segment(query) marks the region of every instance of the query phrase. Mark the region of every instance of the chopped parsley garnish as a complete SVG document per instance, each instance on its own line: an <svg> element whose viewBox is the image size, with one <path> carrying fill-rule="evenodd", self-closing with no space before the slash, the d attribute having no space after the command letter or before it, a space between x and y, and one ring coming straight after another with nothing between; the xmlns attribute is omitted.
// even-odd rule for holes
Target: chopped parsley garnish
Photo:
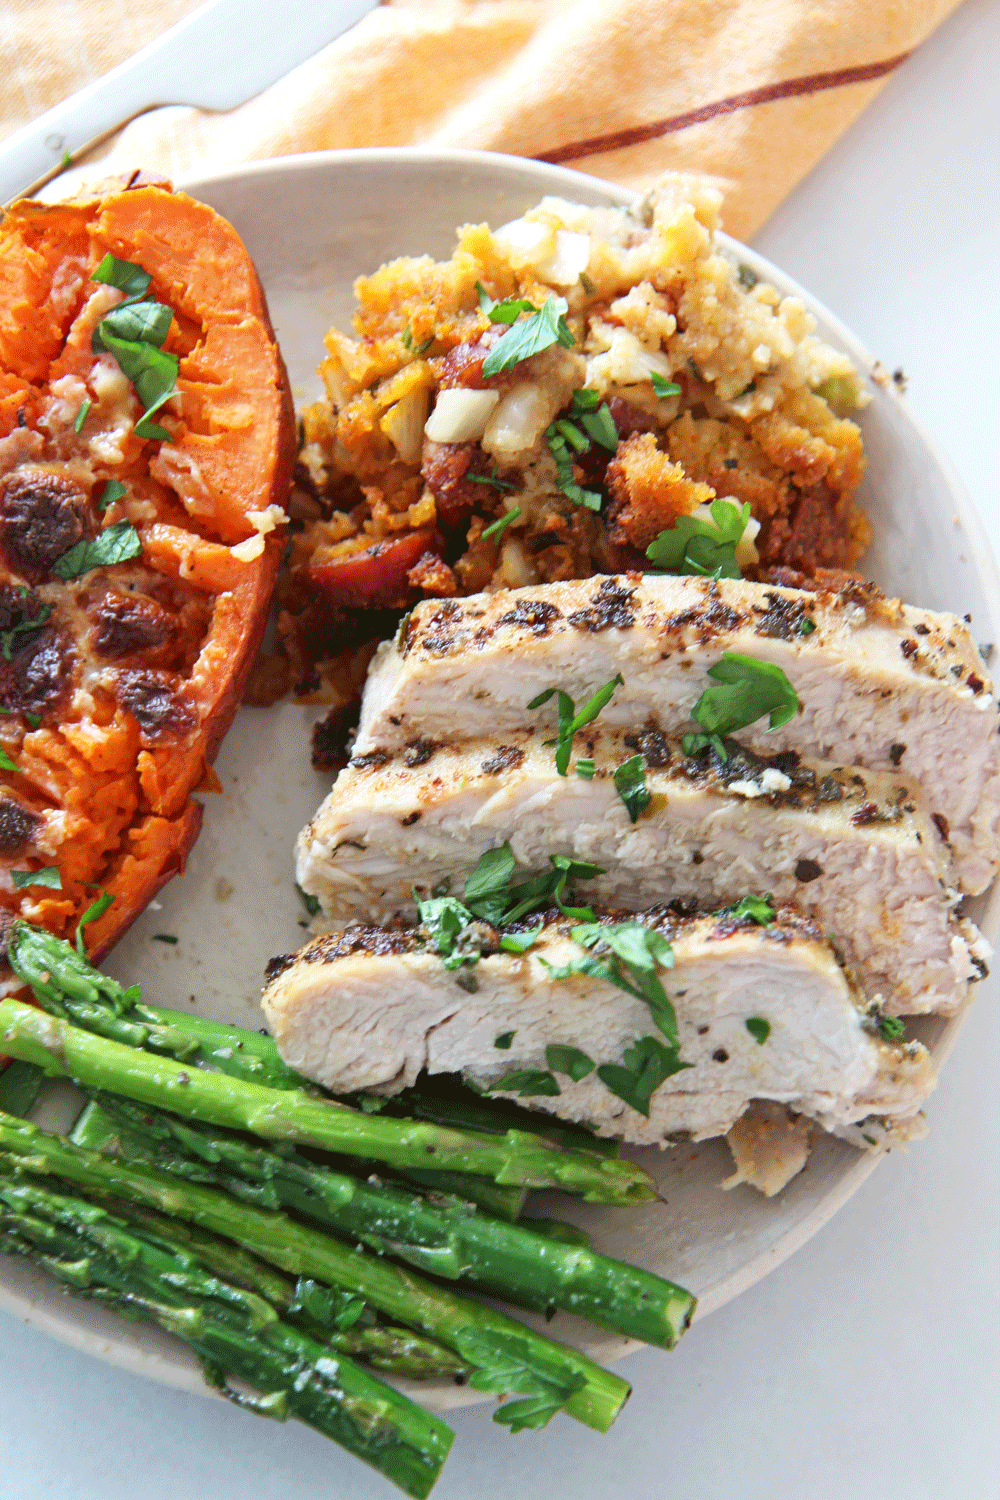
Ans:
<svg viewBox="0 0 1000 1500"><path fill-rule="evenodd" d="M506 1074L500 1079L489 1086L487 1093L502 1090L519 1093L523 1097L540 1096L557 1096L561 1092L557 1082L551 1073L538 1070L515 1070Z"/></svg>
<svg viewBox="0 0 1000 1500"><path fill-rule="evenodd" d="M517 482L507 480L498 476L498 466L494 466L494 470L490 475L466 474L465 478L470 482L486 485L501 489L518 490Z"/></svg>
<svg viewBox="0 0 1000 1500"><path fill-rule="evenodd" d="M313 918L320 910L320 902L317 897L308 893L297 883L295 883L295 889L303 904L309 916Z"/></svg>
<svg viewBox="0 0 1000 1500"><path fill-rule="evenodd" d="M31 728L37 728L41 722L42 718L40 714L25 710L23 716Z"/></svg>
<svg viewBox="0 0 1000 1500"><path fill-rule="evenodd" d="M574 390L568 413L569 422L579 421L591 439L612 452L617 448L619 437L612 414L600 392L585 388ZM588 451L585 446L578 451Z"/></svg>
<svg viewBox="0 0 1000 1500"><path fill-rule="evenodd" d="M538 1351L530 1348L523 1336L503 1330L484 1329L473 1324L461 1329L456 1338L457 1351L477 1367L469 1378L469 1385L476 1389L501 1394L514 1393L526 1399L504 1402L494 1413L494 1420L516 1432L526 1428L542 1428L586 1382L582 1374L567 1376L565 1370L553 1362L551 1370L540 1371Z"/></svg>
<svg viewBox="0 0 1000 1500"><path fill-rule="evenodd" d="M151 940L158 941L170 945L177 945L179 940L177 936L169 934L154 934Z"/></svg>
<svg viewBox="0 0 1000 1500"><path fill-rule="evenodd" d="M82 403L73 423L74 430L78 435L81 431L92 406L92 401L88 396Z"/></svg>
<svg viewBox="0 0 1000 1500"><path fill-rule="evenodd" d="M661 532L646 550L646 556L657 565L680 574L738 579L742 576L735 555L735 550L743 535L751 515L750 505L746 503L739 509L725 500L715 500L710 507L714 525L692 515L679 515L673 527Z"/></svg>
<svg viewBox="0 0 1000 1500"><path fill-rule="evenodd" d="M84 912L78 921L76 937L76 948L81 958L87 958L83 935L84 926L100 918L110 907L116 899L114 895L106 890L102 890L100 895Z"/></svg>
<svg viewBox="0 0 1000 1500"><path fill-rule="evenodd" d="M579 1049L569 1045L551 1044L546 1047L546 1060L550 1070L569 1076L575 1082L580 1081L594 1070L595 1064L589 1056Z"/></svg>
<svg viewBox="0 0 1000 1500"><path fill-rule="evenodd" d="M644 761L641 754L636 754L617 768L613 774L613 781L633 825L651 800L651 794L646 786Z"/></svg>
<svg viewBox="0 0 1000 1500"><path fill-rule="evenodd" d="M799 634L806 636L812 633L816 630L815 622L808 618L802 620L799 626Z"/></svg>
<svg viewBox="0 0 1000 1500"><path fill-rule="evenodd" d="M494 925L509 924L552 901L567 915L584 914L583 920L593 921L593 913L587 908L570 908L563 905L561 898L568 885L605 873L601 867L573 860L566 856L549 855L553 869L512 887L509 883L516 864L508 843L499 848L485 851L464 889L465 904L446 897L441 899L453 902L468 922L477 917ZM541 925L531 934L512 934L501 940L507 951L523 952L535 942L541 930Z"/></svg>
<svg viewBox="0 0 1000 1500"><path fill-rule="evenodd" d="M15 642L18 636L32 633L40 628L48 620L53 606L48 603L43 604L37 614L31 617L25 616L24 607L30 599L32 606L39 603L35 595L30 595L26 587L21 586L19 592L22 608L22 618L8 629L0 633L0 652L5 660L10 661L15 647Z"/></svg>
<svg viewBox="0 0 1000 1500"><path fill-rule="evenodd" d="M500 946L505 951L519 954L524 952L534 945L543 930L544 923L540 923L533 929L524 933L506 934L501 937Z"/></svg>
<svg viewBox="0 0 1000 1500"><path fill-rule="evenodd" d="M488 379L495 375L513 368L519 363L555 344L571 349L576 341L565 320L567 305L565 299L549 295L541 309L536 310L521 323L497 315L508 305L502 303L489 310L491 321L511 321L510 329L489 352L482 366L483 379ZM515 318L533 304L529 303L512 314Z"/></svg>
<svg viewBox="0 0 1000 1500"><path fill-rule="evenodd" d="M738 267L738 279L742 287L746 290L750 290L755 287L759 279L757 273L751 267L741 262Z"/></svg>
<svg viewBox="0 0 1000 1500"><path fill-rule="evenodd" d="M140 265L119 260L108 253L92 275L92 280L115 286L127 293L126 300L110 310L93 331L91 346L94 353L109 352L132 384L144 408L144 414L134 429L138 437L172 441L169 432L151 420L153 413L175 394L180 358L161 349L170 329L173 313L169 307L151 300L144 300L152 278Z"/></svg>
<svg viewBox="0 0 1000 1500"><path fill-rule="evenodd" d="M884 1016L880 1018L878 1027L879 1033L884 1040L891 1042L901 1041L905 1036L905 1023L901 1018Z"/></svg>
<svg viewBox="0 0 1000 1500"><path fill-rule="evenodd" d="M483 539L498 541L507 527L520 518L522 511L521 506L516 506L503 516L484 529L481 535Z"/></svg>
<svg viewBox="0 0 1000 1500"><path fill-rule="evenodd" d="M579 975L605 980L646 1003L657 1026L673 1047L678 1046L676 1014L656 972L657 963L669 968L674 965L671 944L659 933L636 922L607 925L594 921L576 927L571 936L585 948L604 948L607 956L599 955L571 961L564 965L551 965L542 960L553 979L560 980Z"/></svg>
<svg viewBox="0 0 1000 1500"><path fill-rule="evenodd" d="M517 1031L511 1030L498 1036L495 1040L493 1045L496 1049L503 1050L509 1050Z"/></svg>
<svg viewBox="0 0 1000 1500"><path fill-rule="evenodd" d="M722 738L746 727L769 715L769 729L773 730L789 722L798 710L799 700L789 680L778 666L728 651L707 673L720 685L706 688L692 710L692 717L705 733L682 735L682 745L685 755L692 755L705 746L711 746L724 763L728 758Z"/></svg>
<svg viewBox="0 0 1000 1500"><path fill-rule="evenodd" d="M103 512L111 504L124 497L127 492L127 487L118 480L109 480L106 484L96 505L97 512Z"/></svg>
<svg viewBox="0 0 1000 1500"><path fill-rule="evenodd" d="M620 672L609 682L597 690L577 714L573 699L561 689L551 688L538 695L527 704L527 709L531 711L543 705L556 694L558 698L558 737L544 743L556 745L555 763L558 775L566 777L575 735L583 727L594 720L610 701L618 685L625 685Z"/></svg>
<svg viewBox="0 0 1000 1500"><path fill-rule="evenodd" d="M592 780L596 773L595 763L593 759L582 758L578 758L575 764L575 772L578 777L585 780Z"/></svg>
<svg viewBox="0 0 1000 1500"><path fill-rule="evenodd" d="M759 1017L751 1017L746 1020L745 1024L747 1030L754 1039L758 1045L763 1045L767 1040L771 1031L770 1023L766 1019Z"/></svg>
<svg viewBox="0 0 1000 1500"><path fill-rule="evenodd" d="M581 272L579 278L579 282L585 292L589 296L593 296L596 292L596 288L595 284L586 272Z"/></svg>
<svg viewBox="0 0 1000 1500"><path fill-rule="evenodd" d="M597 1067L597 1075L611 1092L648 1118L652 1094L669 1076L693 1065L680 1060L676 1045L669 1047L655 1037L642 1037L625 1049L622 1064L605 1064Z"/></svg>
<svg viewBox="0 0 1000 1500"><path fill-rule="evenodd" d="M509 883L515 868L515 860L509 844L505 844L484 852L464 887L464 901L469 913L496 925L502 920L504 910L509 901Z"/></svg>
<svg viewBox="0 0 1000 1500"><path fill-rule="evenodd" d="M17 765L10 757L5 750L0 749L0 769L13 772L19 772L20 768Z"/></svg>
<svg viewBox="0 0 1000 1500"><path fill-rule="evenodd" d="M600 510L602 499L600 492L585 489L576 482L573 472L572 459L566 437L560 430L558 423L553 422L546 431L546 441L555 461L557 470L557 487L572 502L596 512ZM589 449L589 439L583 439Z"/></svg>
<svg viewBox="0 0 1000 1500"><path fill-rule="evenodd" d="M408 322L401 335L401 342L408 353L418 357L426 351L434 341L434 334L422 341L419 345L415 345L412 336Z"/></svg>
<svg viewBox="0 0 1000 1500"><path fill-rule="evenodd" d="M681 393L681 387L677 384L668 380L656 371L651 373L651 381L654 393L659 397L663 398Z"/></svg>
<svg viewBox="0 0 1000 1500"><path fill-rule="evenodd" d="M476 288L480 307L487 315L492 323L513 324L522 312L535 314L538 310L533 302L522 298L509 298L497 301L492 298L482 283L477 281Z"/></svg>
<svg viewBox="0 0 1000 1500"><path fill-rule="evenodd" d="M458 937L472 920L472 912L457 898L447 896L421 901L414 892L420 922L427 930L447 970L457 969L466 964L478 961L479 952L456 952Z"/></svg>
<svg viewBox="0 0 1000 1500"><path fill-rule="evenodd" d="M19 890L31 886L41 886L56 889L62 889L62 882L60 869L54 865L34 871L26 870L11 870L11 875L14 888Z"/></svg>
<svg viewBox="0 0 1000 1500"><path fill-rule="evenodd" d="M141 555L142 547L138 533L129 521L122 520L106 528L92 541L83 540L77 543L52 564L51 573L59 578L68 579L81 576L96 568L111 565Z"/></svg>
<svg viewBox="0 0 1000 1500"><path fill-rule="evenodd" d="M758 925L768 927L776 921L776 914L771 904L771 896L763 897L748 894L735 904L714 911L712 915L719 917L731 917L737 919L750 918Z"/></svg>

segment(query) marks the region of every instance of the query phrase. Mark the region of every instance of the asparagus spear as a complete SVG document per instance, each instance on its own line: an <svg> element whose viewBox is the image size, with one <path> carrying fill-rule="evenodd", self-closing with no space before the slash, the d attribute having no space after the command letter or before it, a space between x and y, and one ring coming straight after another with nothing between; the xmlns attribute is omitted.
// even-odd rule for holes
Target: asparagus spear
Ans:
<svg viewBox="0 0 1000 1500"><path fill-rule="evenodd" d="M188 1343L211 1370L246 1380L270 1397L263 1405L267 1414L283 1418L291 1413L354 1453L419 1500L429 1494L454 1438L448 1426L344 1357L333 1357L325 1346L282 1321L266 1301L211 1274L191 1255L81 1199L51 1192L28 1178L11 1178L0 1161L0 1250L31 1259L59 1277L68 1289L159 1324Z"/></svg>
<svg viewBox="0 0 1000 1500"><path fill-rule="evenodd" d="M236 1242L287 1273L324 1282L357 1295L394 1321L416 1328L448 1347L477 1369L468 1382L477 1389L519 1393L549 1404L546 1416L560 1409L600 1431L607 1431L628 1395L629 1385L573 1349L546 1338L496 1310L427 1281L376 1256L367 1255L281 1213L254 1207L219 1191L173 1177L143 1163L125 1162L80 1148L60 1137L47 1135L25 1121L0 1114L0 1163L7 1152L34 1175L56 1175L90 1192L113 1195L179 1217ZM508 1403L494 1415L519 1425L525 1403Z"/></svg>
<svg viewBox="0 0 1000 1500"><path fill-rule="evenodd" d="M604 1328L671 1349L690 1323L696 1300L683 1289L645 1270L480 1214L454 1197L438 1204L376 1179L365 1182L314 1164L292 1148L262 1149L220 1130L186 1123L159 1112L149 1113L123 1099L100 1094L100 1108L88 1107L73 1134L73 1141L133 1159L138 1158L184 1177L217 1184L232 1194L272 1208L286 1207L357 1239L375 1251L389 1253L425 1271L450 1280L465 1278L487 1291L543 1313L558 1308L578 1314Z"/></svg>
<svg viewBox="0 0 1000 1500"><path fill-rule="evenodd" d="M50 1076L69 1076L86 1088L107 1090L184 1117L249 1132L270 1140L295 1141L337 1153L379 1160L396 1167L434 1167L490 1177L499 1184L563 1188L590 1201L617 1204L647 1201L657 1195L648 1174L630 1162L565 1150L527 1133L512 1130L500 1137L359 1113L293 1089L279 1090L190 1066L106 1039L8 997L0 1002L0 1051L24 1061L43 1065Z"/></svg>
<svg viewBox="0 0 1000 1500"><path fill-rule="evenodd" d="M370 1313L365 1302L302 1278L294 1282L238 1246L150 1209L116 1199L99 1197L97 1201L120 1217L185 1254L194 1255L203 1266L226 1281L262 1296L277 1310L283 1320L319 1342L385 1372L412 1379L466 1379L472 1372L472 1367L443 1346L406 1328L359 1321Z"/></svg>

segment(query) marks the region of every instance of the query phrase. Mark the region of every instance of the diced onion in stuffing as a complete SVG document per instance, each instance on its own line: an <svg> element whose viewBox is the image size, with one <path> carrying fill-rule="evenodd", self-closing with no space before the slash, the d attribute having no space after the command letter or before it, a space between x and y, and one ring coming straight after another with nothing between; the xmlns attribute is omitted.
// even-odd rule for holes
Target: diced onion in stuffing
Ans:
<svg viewBox="0 0 1000 1500"><path fill-rule="evenodd" d="M427 418L428 392L425 386L410 391L388 409L379 422L380 429L394 445L401 460L406 463L413 463L420 459L425 422Z"/></svg>
<svg viewBox="0 0 1000 1500"><path fill-rule="evenodd" d="M633 333L623 328L616 328L611 338L610 347L604 352L588 359L587 385L603 388L609 384L630 385L648 381L654 372L669 380L672 375L670 363L664 354L647 350Z"/></svg>
<svg viewBox="0 0 1000 1500"><path fill-rule="evenodd" d="M476 441L482 437L492 412L500 398L497 391L482 391L459 387L440 390L434 409L422 430L431 441L450 443Z"/></svg>
<svg viewBox="0 0 1000 1500"><path fill-rule="evenodd" d="M512 387L505 395L491 415L483 433L483 447L494 456L513 454L532 448L555 414L551 403L542 387L535 382L522 381Z"/></svg>
<svg viewBox="0 0 1000 1500"><path fill-rule="evenodd" d="M556 232L551 225L521 218L510 222L496 231L493 237L497 247L514 269L520 269L528 265L534 266L556 252Z"/></svg>
<svg viewBox="0 0 1000 1500"><path fill-rule="evenodd" d="M555 234L555 251L543 260L534 261L534 269L541 280L559 286L571 286L577 283L582 272L586 270L590 256L590 235L560 229Z"/></svg>

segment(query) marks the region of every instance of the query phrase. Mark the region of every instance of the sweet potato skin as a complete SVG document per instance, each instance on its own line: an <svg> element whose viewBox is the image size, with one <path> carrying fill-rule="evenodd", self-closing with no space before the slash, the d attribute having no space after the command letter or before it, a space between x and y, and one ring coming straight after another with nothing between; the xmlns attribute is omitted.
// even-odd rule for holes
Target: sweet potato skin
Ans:
<svg viewBox="0 0 1000 1500"><path fill-rule="evenodd" d="M211 789L210 764L232 720L260 643L283 548L283 513L295 459L295 424L289 385L256 271L233 228L206 206L133 176L134 185L107 184L92 198L61 205L15 204L0 222L0 478L34 466L72 475L92 508L83 518L93 534L123 519L136 527L143 556L64 582L50 576L25 580L0 556L0 603L16 604L26 586L37 591L31 609L48 604L47 631L67 685L56 710L26 715L24 689L41 631L9 638L11 668L0 674L0 745L17 769L0 771L0 795L32 836L0 857L0 921L17 912L68 938L100 886L116 897L106 914L83 930L89 954L103 956L170 877L181 871L200 828L203 808L191 793ZM115 367L101 369L90 349L90 332L119 295L88 279L106 252L143 266L153 279L148 293L175 313L165 348L179 357L178 400L157 414L174 441L139 440L132 429L142 408ZM102 645L92 621L127 617L130 608L168 623L131 657ZM10 871L55 866L61 871L62 889L14 886ZM101 513L95 503L109 477L123 481L127 495ZM74 435L72 417L87 396L87 410Z"/></svg>

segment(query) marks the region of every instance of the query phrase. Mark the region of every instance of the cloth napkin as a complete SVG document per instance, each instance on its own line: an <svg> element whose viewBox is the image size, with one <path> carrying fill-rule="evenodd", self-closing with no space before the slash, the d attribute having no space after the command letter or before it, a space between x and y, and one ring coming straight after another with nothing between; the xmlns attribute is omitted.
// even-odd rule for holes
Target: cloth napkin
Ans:
<svg viewBox="0 0 1000 1500"><path fill-rule="evenodd" d="M135 121L44 194L54 198L97 178L140 166L180 181L248 160L321 149L384 146L464 147L506 152L564 164L642 191L669 169L699 173L723 190L725 227L740 239L749 238L959 0L402 0L390 0L273 87L234 111L219 115L184 107L160 108ZM199 0L13 0L0 19L0 137L101 74L195 8Z"/></svg>

